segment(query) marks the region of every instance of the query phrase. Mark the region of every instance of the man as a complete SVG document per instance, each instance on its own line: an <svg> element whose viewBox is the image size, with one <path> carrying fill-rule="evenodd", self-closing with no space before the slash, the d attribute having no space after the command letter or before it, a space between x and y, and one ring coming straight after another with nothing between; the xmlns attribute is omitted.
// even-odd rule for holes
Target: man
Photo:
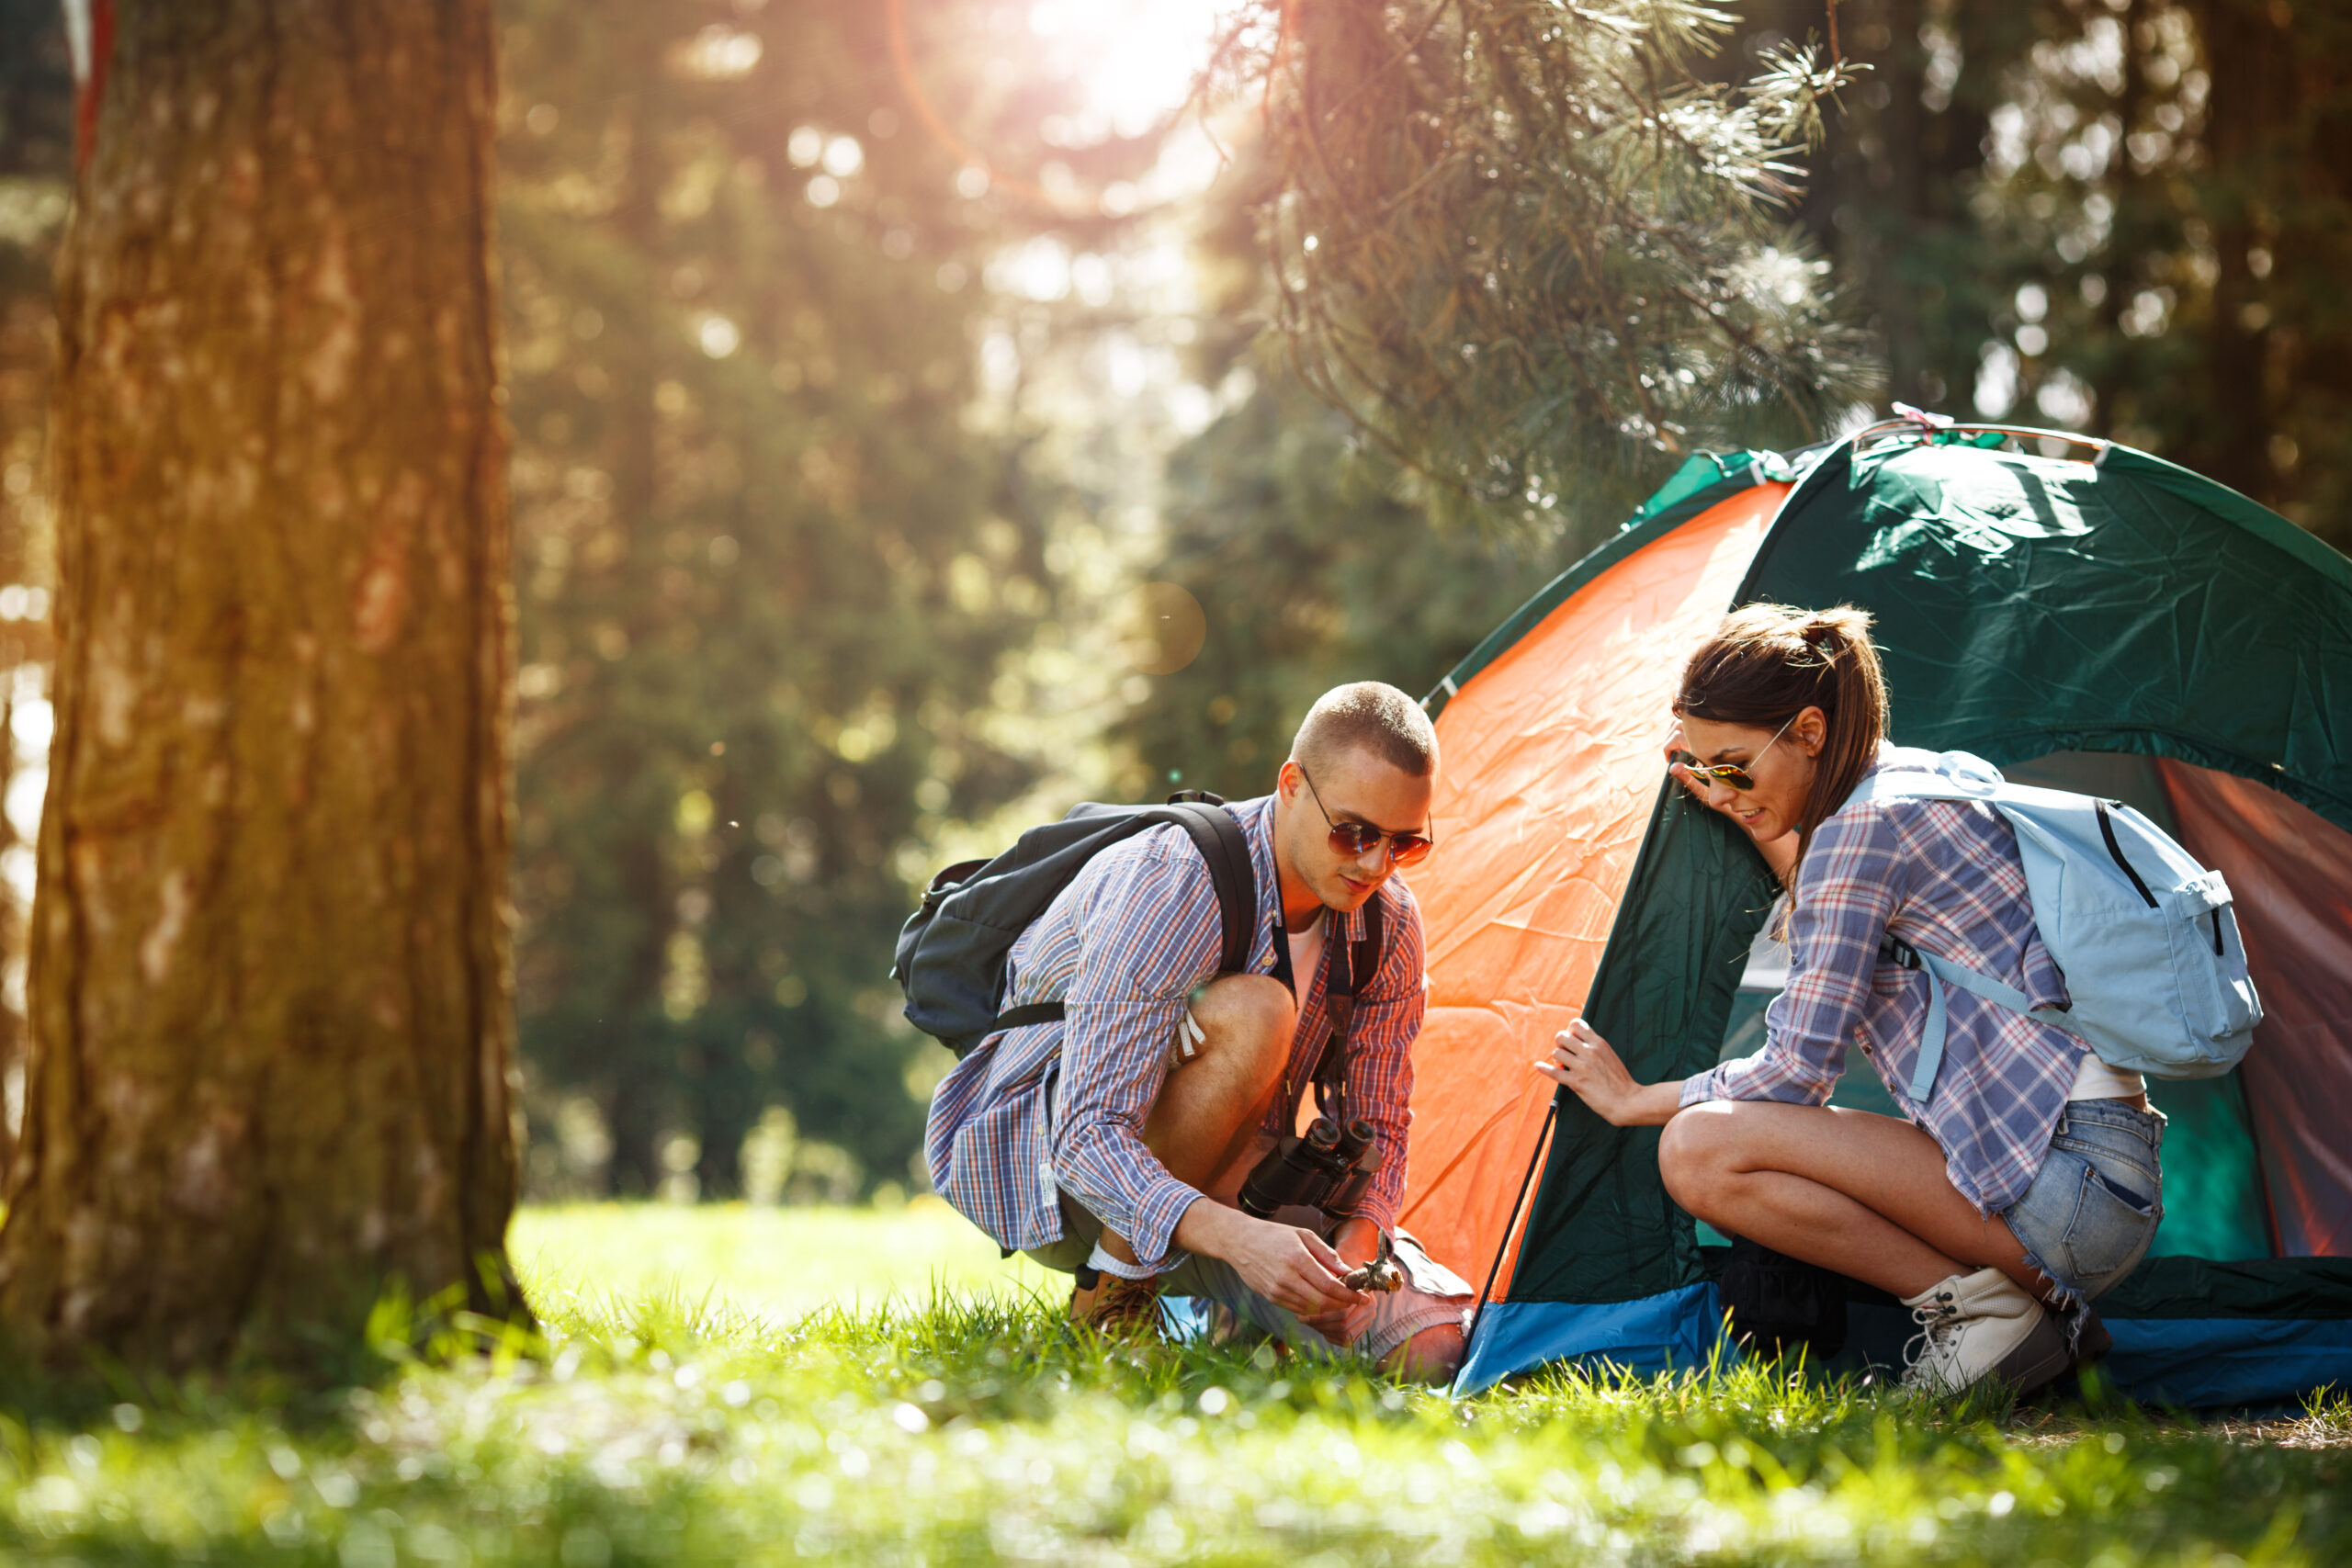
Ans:
<svg viewBox="0 0 2352 1568"><path fill-rule="evenodd" d="M1002 1246L1099 1283L1073 1292L1072 1314L1109 1330L1150 1329L1161 1291L1211 1299L1236 1318L1302 1351L1359 1354L1387 1369L1438 1382L1459 1365L1469 1287L1394 1227L1406 1169L1413 1044L1425 1006L1420 913L1395 868L1428 853L1437 758L1435 734L1419 706L1395 687L1366 682L1327 693L1303 721L1272 795L1232 806L1250 851L1260 905L1246 973L1218 976L1221 917L1207 865L1184 830L1163 825L1097 854L1012 947L1005 1007L1064 1001L1065 1020L1010 1030L983 1041L939 1085L930 1112L925 1151L935 1189ZM1295 1116L1333 1027L1327 996L1380 899L1383 948L1375 973L1360 985L1347 1039L1347 1111L1377 1130L1382 1162L1359 1202L1337 1219L1296 1208L1260 1220L1237 1206L1239 1186ZM1407 1283L1392 1294L1351 1290L1343 1276L1378 1256L1387 1235Z"/></svg>

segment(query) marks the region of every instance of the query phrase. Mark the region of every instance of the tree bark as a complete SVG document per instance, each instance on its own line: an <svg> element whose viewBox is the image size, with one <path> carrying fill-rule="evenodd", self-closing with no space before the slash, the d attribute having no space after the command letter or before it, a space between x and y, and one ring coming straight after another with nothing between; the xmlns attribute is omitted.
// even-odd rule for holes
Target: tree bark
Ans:
<svg viewBox="0 0 2352 1568"><path fill-rule="evenodd" d="M518 1181L505 884L508 853L509 554L488 227L494 73L489 0L121 0L99 128L61 272L61 369L54 420L60 556L58 716L31 937L29 1106L0 1239L0 1324L27 1351L56 1358L93 1346L137 1363L176 1367L356 1339L371 1302L396 1280L421 1296L458 1286L476 1308L518 1311L502 1247Z"/></svg>

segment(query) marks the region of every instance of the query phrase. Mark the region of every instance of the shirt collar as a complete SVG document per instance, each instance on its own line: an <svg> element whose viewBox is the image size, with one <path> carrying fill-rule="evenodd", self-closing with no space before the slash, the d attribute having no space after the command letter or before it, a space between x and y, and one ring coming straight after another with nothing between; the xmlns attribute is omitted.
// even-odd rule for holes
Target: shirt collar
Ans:
<svg viewBox="0 0 2352 1568"><path fill-rule="evenodd" d="M1250 967L1254 973L1268 973L1274 965L1273 931L1282 922L1280 887L1272 836L1277 797L1271 794L1231 805L1250 845L1259 902L1257 927L1264 951L1253 941ZM1364 932L1364 915L1362 909L1351 912L1326 909L1330 918L1324 930L1327 950L1332 943L1362 942Z"/></svg>

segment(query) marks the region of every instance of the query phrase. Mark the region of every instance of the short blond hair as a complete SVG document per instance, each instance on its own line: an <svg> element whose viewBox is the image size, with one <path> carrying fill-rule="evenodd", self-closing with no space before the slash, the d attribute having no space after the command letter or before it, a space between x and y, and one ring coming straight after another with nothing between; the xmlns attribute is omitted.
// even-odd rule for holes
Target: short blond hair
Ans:
<svg viewBox="0 0 2352 1568"><path fill-rule="evenodd" d="M1401 690L1379 682L1359 682L1337 687L1324 694L1310 709L1296 732L1289 757L1310 771L1348 750L1360 749L1413 777L1429 777L1437 767L1438 747L1433 727L1421 706Z"/></svg>

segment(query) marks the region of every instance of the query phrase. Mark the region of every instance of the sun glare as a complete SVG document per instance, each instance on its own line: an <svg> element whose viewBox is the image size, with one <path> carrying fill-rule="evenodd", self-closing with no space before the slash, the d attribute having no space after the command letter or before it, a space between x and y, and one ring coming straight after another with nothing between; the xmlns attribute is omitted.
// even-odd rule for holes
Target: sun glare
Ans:
<svg viewBox="0 0 2352 1568"><path fill-rule="evenodd" d="M1074 122L1057 128L1068 143L1079 146L1111 135L1134 136L1145 134L1184 102L1207 58L1219 21L1234 8L1230 0L1038 0L1028 12L1030 33L1086 86L1084 106Z"/></svg>

